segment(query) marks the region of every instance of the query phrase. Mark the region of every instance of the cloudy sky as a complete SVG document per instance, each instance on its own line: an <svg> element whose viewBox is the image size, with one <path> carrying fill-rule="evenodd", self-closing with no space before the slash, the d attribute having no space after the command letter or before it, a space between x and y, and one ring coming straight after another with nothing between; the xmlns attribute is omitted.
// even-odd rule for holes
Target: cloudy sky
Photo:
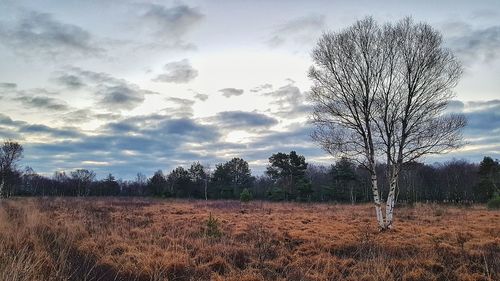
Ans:
<svg viewBox="0 0 500 281"><path fill-rule="evenodd" d="M262 172L269 156L274 152L296 150L311 162L327 164L335 160L316 147L309 137L311 127L307 123L308 106L305 97L310 86L306 73L311 63L310 52L322 31L339 30L368 15L381 22L398 20L406 16L430 23L442 32L447 46L455 51L465 67L464 77L456 88L456 97L449 109L466 114L469 124L465 132L468 143L462 150L443 156L426 158L427 162L444 161L455 157L478 161L486 154L500 159L500 1L266 1L100 1L44 1L0 0L0 139L15 139L25 146L25 155L22 164L31 166L38 172L49 174L56 170L93 169L101 176L109 171L121 178L132 178L138 171L148 175L159 168L168 171L178 165L186 166L195 161L211 165L237 157L247 159L256 174Z"/></svg>

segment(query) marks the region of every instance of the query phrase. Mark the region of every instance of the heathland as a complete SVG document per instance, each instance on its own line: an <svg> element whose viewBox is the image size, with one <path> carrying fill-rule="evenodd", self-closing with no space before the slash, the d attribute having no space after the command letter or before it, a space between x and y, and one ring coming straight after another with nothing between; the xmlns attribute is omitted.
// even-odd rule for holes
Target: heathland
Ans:
<svg viewBox="0 0 500 281"><path fill-rule="evenodd" d="M356 205L258 202L165 200L141 198L71 198L14 198L0 201L0 280L11 280L500 280L500 212L477 205L463 207L428 204L397 207L397 218L393 230L379 232L373 216L374 208L367 204Z"/></svg>

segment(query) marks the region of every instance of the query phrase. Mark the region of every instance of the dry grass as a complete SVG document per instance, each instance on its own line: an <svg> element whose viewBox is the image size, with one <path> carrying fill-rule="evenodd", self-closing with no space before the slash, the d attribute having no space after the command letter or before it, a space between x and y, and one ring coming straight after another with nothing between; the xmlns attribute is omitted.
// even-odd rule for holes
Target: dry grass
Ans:
<svg viewBox="0 0 500 281"><path fill-rule="evenodd" d="M277 203L256 202L244 205L238 202L218 201L170 201L146 199L61 199L13 199L0 202L0 280L323 280L500 280L500 212L487 210L478 206L464 208L424 205L397 209L396 230L379 234L373 221L373 211L370 205L344 205ZM206 224L211 213L212 221Z"/></svg>

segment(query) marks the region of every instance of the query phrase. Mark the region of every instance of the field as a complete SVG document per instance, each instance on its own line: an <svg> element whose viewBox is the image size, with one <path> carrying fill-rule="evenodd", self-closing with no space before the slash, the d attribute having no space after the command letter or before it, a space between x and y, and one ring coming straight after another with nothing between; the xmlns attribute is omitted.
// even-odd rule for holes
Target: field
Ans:
<svg viewBox="0 0 500 281"><path fill-rule="evenodd" d="M0 280L250 280L500 280L500 212L486 210L482 205L464 208L436 205L419 205L396 209L396 230L379 233L374 222L372 205L342 205L253 202L246 205L233 201L175 201L132 198L128 199L96 198L80 199L72 198L27 199L21 198L0 201Z"/></svg>

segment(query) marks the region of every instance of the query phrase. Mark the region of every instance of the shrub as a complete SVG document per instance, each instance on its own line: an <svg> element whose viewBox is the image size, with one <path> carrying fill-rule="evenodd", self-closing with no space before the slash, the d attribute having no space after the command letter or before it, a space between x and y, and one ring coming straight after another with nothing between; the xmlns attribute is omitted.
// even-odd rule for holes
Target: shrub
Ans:
<svg viewBox="0 0 500 281"><path fill-rule="evenodd" d="M274 187L273 189L268 192L268 196L271 201L283 201L285 198L285 193L282 189L278 187Z"/></svg>
<svg viewBox="0 0 500 281"><path fill-rule="evenodd" d="M487 207L490 209L500 209L500 196L496 196L496 197L487 202Z"/></svg>
<svg viewBox="0 0 500 281"><path fill-rule="evenodd" d="M205 234L207 237L214 238L218 238L222 236L222 233L219 227L219 223L218 219L212 216L210 212L210 214L208 220L206 221L206 225Z"/></svg>
<svg viewBox="0 0 500 281"><path fill-rule="evenodd" d="M250 191L246 188L241 192L240 197L240 201L242 202L246 202L244 203L251 201L252 199L252 195Z"/></svg>

